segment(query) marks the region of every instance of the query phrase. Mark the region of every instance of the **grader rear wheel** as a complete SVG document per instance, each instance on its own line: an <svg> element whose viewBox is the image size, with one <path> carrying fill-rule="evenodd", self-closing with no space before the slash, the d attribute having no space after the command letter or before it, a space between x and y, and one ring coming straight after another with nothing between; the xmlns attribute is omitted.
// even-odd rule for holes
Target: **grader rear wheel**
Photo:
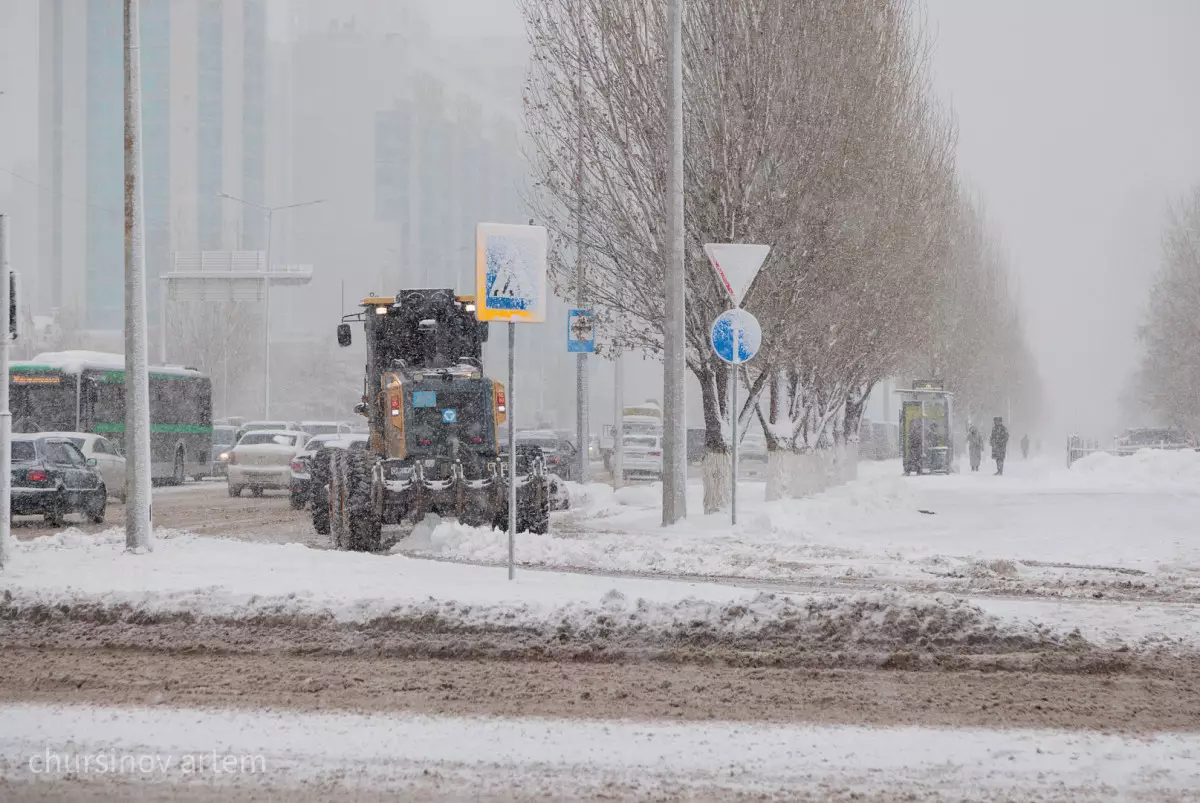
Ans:
<svg viewBox="0 0 1200 803"><path fill-rule="evenodd" d="M329 462L329 490L328 513L329 532L336 548L345 549L345 524L344 509L345 505L344 472L342 458L344 452L340 450L331 451Z"/></svg>
<svg viewBox="0 0 1200 803"><path fill-rule="evenodd" d="M382 489L375 470L375 457L369 453L345 451L342 459L344 498L343 507L344 531L347 548L354 551L379 551L382 541Z"/></svg>

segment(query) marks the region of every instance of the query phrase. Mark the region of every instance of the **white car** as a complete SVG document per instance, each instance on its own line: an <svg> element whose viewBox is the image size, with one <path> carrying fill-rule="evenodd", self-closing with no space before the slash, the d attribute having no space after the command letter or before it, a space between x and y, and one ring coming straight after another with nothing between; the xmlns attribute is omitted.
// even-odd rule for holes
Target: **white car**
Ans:
<svg viewBox="0 0 1200 803"><path fill-rule="evenodd" d="M82 453L85 459L96 459L95 469L100 473L110 497L115 497L124 502L126 498L126 462L113 443L101 435L91 433L69 432L37 433L45 437L60 437L70 440Z"/></svg>
<svg viewBox="0 0 1200 803"><path fill-rule="evenodd" d="M663 467L662 450L662 438L658 435L634 435L626 434L623 439L623 473L625 478L646 477L661 480Z"/></svg>
<svg viewBox="0 0 1200 803"><path fill-rule="evenodd" d="M245 433L230 452L227 470L229 496L238 497L244 488L249 488L254 496L261 496L264 489L290 490L292 477L291 466L293 455L306 444L309 438L307 434L296 430L254 430Z"/></svg>

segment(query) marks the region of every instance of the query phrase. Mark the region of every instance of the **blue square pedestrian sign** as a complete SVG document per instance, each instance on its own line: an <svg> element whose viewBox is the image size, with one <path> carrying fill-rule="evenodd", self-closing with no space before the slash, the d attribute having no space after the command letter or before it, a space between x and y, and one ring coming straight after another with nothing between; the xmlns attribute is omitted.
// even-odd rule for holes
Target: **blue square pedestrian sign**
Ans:
<svg viewBox="0 0 1200 803"><path fill-rule="evenodd" d="M413 408L429 408L436 407L436 392L432 391L414 391L413 396Z"/></svg>
<svg viewBox="0 0 1200 803"><path fill-rule="evenodd" d="M448 408L442 411L442 417L443 423L452 424L457 422L456 410L452 408Z"/></svg>
<svg viewBox="0 0 1200 803"><path fill-rule="evenodd" d="M567 341L567 353L595 353L595 311L588 309L569 309L568 314Z"/></svg>

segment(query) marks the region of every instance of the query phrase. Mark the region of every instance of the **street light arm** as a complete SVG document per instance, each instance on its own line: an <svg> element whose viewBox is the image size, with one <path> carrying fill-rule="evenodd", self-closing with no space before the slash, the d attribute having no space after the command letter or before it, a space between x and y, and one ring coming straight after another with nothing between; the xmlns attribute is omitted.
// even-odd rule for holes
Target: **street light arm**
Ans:
<svg viewBox="0 0 1200 803"><path fill-rule="evenodd" d="M231 200L260 209L264 211L270 211L269 207L222 192L218 194L219 197Z"/></svg>
<svg viewBox="0 0 1200 803"><path fill-rule="evenodd" d="M326 199L319 199L303 202L280 206L271 207L231 195L227 193L222 192L217 194L219 197L235 201L261 210L269 214L274 212L298 207L318 204L326 202Z"/></svg>
<svg viewBox="0 0 1200 803"><path fill-rule="evenodd" d="M326 202L326 199L318 199L309 201L271 208L270 211L279 211L287 209L318 204Z"/></svg>

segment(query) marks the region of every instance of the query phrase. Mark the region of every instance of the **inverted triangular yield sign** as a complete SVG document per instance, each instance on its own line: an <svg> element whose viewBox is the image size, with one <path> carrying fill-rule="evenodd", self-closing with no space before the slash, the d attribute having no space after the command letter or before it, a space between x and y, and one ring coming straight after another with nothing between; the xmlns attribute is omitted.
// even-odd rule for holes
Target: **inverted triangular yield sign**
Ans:
<svg viewBox="0 0 1200 803"><path fill-rule="evenodd" d="M720 282L725 288L736 306L740 306L744 295L758 273L770 250L769 245L755 244L709 243L704 246Z"/></svg>

